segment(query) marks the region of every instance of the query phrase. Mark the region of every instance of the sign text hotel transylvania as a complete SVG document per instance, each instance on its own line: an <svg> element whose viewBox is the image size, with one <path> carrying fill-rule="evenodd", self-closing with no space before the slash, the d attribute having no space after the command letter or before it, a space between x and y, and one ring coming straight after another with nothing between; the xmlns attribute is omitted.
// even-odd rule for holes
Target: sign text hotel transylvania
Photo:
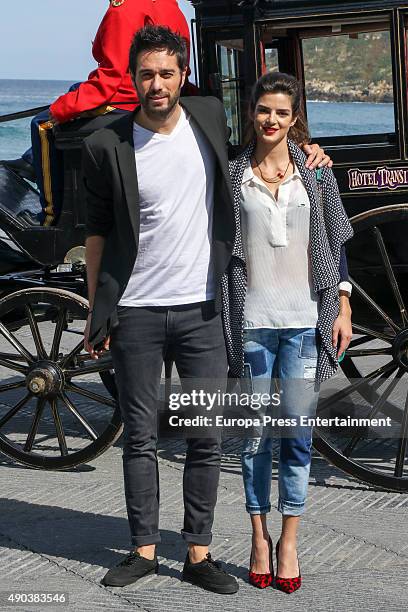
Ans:
<svg viewBox="0 0 408 612"><path fill-rule="evenodd" d="M393 168L382 166L372 170L370 169L361 170L358 168L348 170L349 182L349 190L382 189L395 190L399 188L408 187L408 167L397 167Z"/></svg>

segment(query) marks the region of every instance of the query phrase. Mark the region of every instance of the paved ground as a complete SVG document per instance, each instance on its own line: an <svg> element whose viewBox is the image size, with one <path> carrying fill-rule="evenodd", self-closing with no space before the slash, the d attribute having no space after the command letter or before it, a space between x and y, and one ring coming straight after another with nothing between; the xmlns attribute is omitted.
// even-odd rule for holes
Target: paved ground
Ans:
<svg viewBox="0 0 408 612"><path fill-rule="evenodd" d="M232 441L225 444L218 504L216 512L212 553L224 561L228 570L238 578L240 586L238 594L231 596L217 596L181 582L179 577L186 552L179 534L182 522L182 476L183 442L162 443L159 450L162 493L161 517L162 543L159 549L160 573L125 589L104 588L99 582L106 569L115 564L127 550L129 533L124 502L121 468L121 441L89 465L66 472L44 472L22 467L0 454L0 610L7 610L4 593L53 591L69 593L69 611L127 610L132 609L167 612L209 610L266 612L272 609L345 612L361 610L390 612L408 609L408 495L373 490L343 475L316 455L314 459L310 481L308 508L302 526L299 549L304 585L301 590L289 597L274 590L259 591L250 586L246 580L250 543L249 521L244 509L239 459L239 444ZM276 485L274 481L270 527L275 541L279 531L279 516L276 510ZM24 604L23 610L64 609ZM10 380L10 373L1 370L0 381ZM102 385L95 379L92 386L100 390Z"/></svg>
<svg viewBox="0 0 408 612"><path fill-rule="evenodd" d="M107 568L116 563L128 547L128 530L122 489L120 445L112 448L93 463L91 469L60 473L36 471L17 466L5 458L0 465L1 508L0 513L0 591L66 591L69 595L69 610L129 609L133 606L141 610L158 611L222 610L227 611L271 610L274 606L288 610L338 611L367 610L402 610L408 607L408 496L374 491L344 478L321 459L315 458L311 479L308 509L300 537L300 560L305 583L300 592L288 597L271 589L260 593L246 582L250 533L244 508L237 449L227 448L224 458L214 532L213 554L225 561L229 571L239 578L240 588L238 595L222 597L203 593L197 588L180 582L180 573L185 552L178 532L182 522L181 457L174 445L161 448L160 459L162 493L161 522L163 541L159 550L161 567L159 576L146 579L137 586L123 589L107 589L100 585L100 580ZM273 535L278 535L279 515L274 509L270 522ZM276 506L276 489L273 500ZM25 610L35 609L24 605Z"/></svg>

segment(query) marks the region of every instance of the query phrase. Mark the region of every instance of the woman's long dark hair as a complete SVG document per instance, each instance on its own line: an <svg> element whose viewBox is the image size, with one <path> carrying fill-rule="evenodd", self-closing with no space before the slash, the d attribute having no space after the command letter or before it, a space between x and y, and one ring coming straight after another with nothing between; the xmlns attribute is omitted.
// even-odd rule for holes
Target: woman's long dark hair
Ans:
<svg viewBox="0 0 408 612"><path fill-rule="evenodd" d="M287 95L291 98L293 116L298 117L295 125L290 128L288 135L298 146L309 143L310 136L306 119L304 114L302 101L303 97L301 84L294 76L284 73L275 71L266 73L254 84L251 94L248 110L248 122L244 138L244 146L248 145L256 137L253 125L253 119L257 103L262 95L270 93L282 93Z"/></svg>

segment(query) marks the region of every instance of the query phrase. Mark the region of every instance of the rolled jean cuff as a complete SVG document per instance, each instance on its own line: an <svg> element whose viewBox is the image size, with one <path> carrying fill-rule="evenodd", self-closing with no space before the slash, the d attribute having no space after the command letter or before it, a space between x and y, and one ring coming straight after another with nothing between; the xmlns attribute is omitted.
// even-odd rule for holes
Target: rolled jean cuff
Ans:
<svg viewBox="0 0 408 612"><path fill-rule="evenodd" d="M271 510L271 504L267 504L269 505L261 506L254 506L246 505L246 511L251 515L259 515L269 513Z"/></svg>
<svg viewBox="0 0 408 612"><path fill-rule="evenodd" d="M150 545L157 544L161 542L161 537L159 531L155 534L135 536L132 536L131 539L132 546L145 546Z"/></svg>
<svg viewBox="0 0 408 612"><path fill-rule="evenodd" d="M304 513L305 509L305 503L295 503L289 502L279 499L278 504L278 510L282 515L289 516L300 516Z"/></svg>
<svg viewBox="0 0 408 612"><path fill-rule="evenodd" d="M204 534L195 534L191 533L181 530L181 534L185 541L189 543L203 546L207 546L211 544L212 538L212 533Z"/></svg>

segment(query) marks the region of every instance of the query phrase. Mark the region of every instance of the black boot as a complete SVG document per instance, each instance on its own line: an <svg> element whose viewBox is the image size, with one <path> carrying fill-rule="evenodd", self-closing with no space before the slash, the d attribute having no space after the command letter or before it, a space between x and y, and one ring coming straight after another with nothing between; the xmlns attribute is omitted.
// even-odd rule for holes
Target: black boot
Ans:
<svg viewBox="0 0 408 612"><path fill-rule="evenodd" d="M31 211L27 210L23 210L16 215L16 218L21 221L26 225L31 226L41 226L41 214L43 213L32 213Z"/></svg>
<svg viewBox="0 0 408 612"><path fill-rule="evenodd" d="M14 160L4 160L0 163L2 163L11 170L17 174L22 178L27 179L33 182L36 182L36 176L35 171L33 166L22 158L19 158Z"/></svg>

